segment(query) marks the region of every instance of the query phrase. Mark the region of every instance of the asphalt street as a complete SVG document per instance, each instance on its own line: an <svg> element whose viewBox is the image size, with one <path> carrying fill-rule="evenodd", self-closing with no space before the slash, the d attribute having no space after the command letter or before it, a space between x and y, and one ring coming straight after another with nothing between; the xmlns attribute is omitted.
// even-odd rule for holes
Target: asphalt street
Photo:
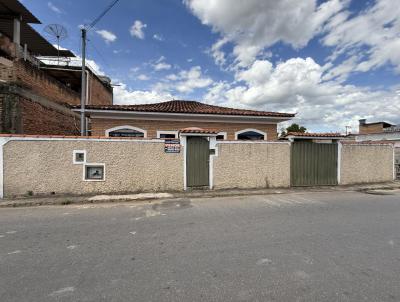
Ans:
<svg viewBox="0 0 400 302"><path fill-rule="evenodd" d="M306 193L215 198L166 200L157 204L133 203L0 209L0 302L45 301L262 301L400 301L400 193L377 195L354 192L332 192L328 193Z"/></svg>

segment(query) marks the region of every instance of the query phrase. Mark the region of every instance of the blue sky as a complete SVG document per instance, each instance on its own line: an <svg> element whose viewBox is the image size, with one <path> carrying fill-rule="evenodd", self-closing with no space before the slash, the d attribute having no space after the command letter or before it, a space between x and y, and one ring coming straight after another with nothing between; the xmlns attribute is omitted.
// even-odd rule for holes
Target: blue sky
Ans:
<svg viewBox="0 0 400 302"><path fill-rule="evenodd" d="M358 119L365 118L371 121L385 120L394 123L400 123L400 6L390 0L332 0L322 1L304 0L300 2L296 0L249 0L245 1L225 0L121 0L96 26L89 34L88 52L89 64L100 73L110 76L113 82L121 85L115 88L115 104L147 103L177 99L193 99L224 106L299 113L296 121L305 125L312 131L343 131L346 125L352 126L355 133ZM69 37L60 44L80 55L79 25L89 23L109 4L110 0L84 1L66 0L23 0L24 5L44 23L34 27L43 34L43 25L59 22L68 29Z"/></svg>

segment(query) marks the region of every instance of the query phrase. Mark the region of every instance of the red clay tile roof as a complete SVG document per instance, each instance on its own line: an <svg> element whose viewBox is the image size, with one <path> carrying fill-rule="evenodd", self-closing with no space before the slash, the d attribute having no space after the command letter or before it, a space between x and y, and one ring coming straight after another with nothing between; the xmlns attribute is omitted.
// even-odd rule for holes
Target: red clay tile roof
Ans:
<svg viewBox="0 0 400 302"><path fill-rule="evenodd" d="M38 135L33 134L27 135L29 134L0 134L0 138L4 137L7 138L38 138L38 139L42 138L47 139L51 138L58 139L105 139L110 140L108 139L117 140L141 140L139 141L146 140L159 140L157 139L148 138L128 137L118 137L96 136L83 136L75 135L77 136L69 135L42 135L38 134Z"/></svg>
<svg viewBox="0 0 400 302"><path fill-rule="evenodd" d="M308 137L343 137L345 136L339 133L321 133L299 132L290 132L285 136L291 136Z"/></svg>
<svg viewBox="0 0 400 302"><path fill-rule="evenodd" d="M182 133L190 133L207 134L218 134L218 132L221 132L215 129L206 129L194 127L188 127L190 128L185 128L180 130L179 132Z"/></svg>
<svg viewBox="0 0 400 302"><path fill-rule="evenodd" d="M134 111L145 112L177 113L200 114L231 115L249 116L294 117L295 114L288 113L272 112L251 110L237 109L211 105L202 103L196 101L174 100L171 101L151 104L129 105L86 105L85 109L102 110ZM71 107L78 110L81 105L75 105Z"/></svg>

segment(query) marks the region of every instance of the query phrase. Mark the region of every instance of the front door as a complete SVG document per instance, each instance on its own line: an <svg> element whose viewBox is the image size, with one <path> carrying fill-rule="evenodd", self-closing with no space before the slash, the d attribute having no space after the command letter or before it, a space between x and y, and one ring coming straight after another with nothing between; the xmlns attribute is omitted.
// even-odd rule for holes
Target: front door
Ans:
<svg viewBox="0 0 400 302"><path fill-rule="evenodd" d="M208 139L204 137L194 136L190 137L190 135L187 139L186 164L187 186L190 187L209 187L209 143Z"/></svg>

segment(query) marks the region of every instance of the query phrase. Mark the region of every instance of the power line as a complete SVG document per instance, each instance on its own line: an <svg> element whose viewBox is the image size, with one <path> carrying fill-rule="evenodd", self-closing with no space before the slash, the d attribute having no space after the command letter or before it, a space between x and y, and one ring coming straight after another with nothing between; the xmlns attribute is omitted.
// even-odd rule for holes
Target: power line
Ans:
<svg viewBox="0 0 400 302"><path fill-rule="evenodd" d="M120 0L114 0L100 15L89 24L86 28L86 30L90 30L91 29L99 22L101 18L105 16L105 14Z"/></svg>
<svg viewBox="0 0 400 302"><path fill-rule="evenodd" d="M111 67L107 60L105 58L99 50L91 40L88 40L90 46L94 49L96 53L106 66L111 69Z"/></svg>
<svg viewBox="0 0 400 302"><path fill-rule="evenodd" d="M87 26L83 26L81 29L81 36L82 46L81 50L82 52L82 67L81 74L82 72L81 80L82 78L81 91L81 111L80 109L81 117L81 135L83 136L87 134L86 129L85 104L86 106L86 49L87 31L91 30L107 13L119 0L113 0L107 8L95 19Z"/></svg>

